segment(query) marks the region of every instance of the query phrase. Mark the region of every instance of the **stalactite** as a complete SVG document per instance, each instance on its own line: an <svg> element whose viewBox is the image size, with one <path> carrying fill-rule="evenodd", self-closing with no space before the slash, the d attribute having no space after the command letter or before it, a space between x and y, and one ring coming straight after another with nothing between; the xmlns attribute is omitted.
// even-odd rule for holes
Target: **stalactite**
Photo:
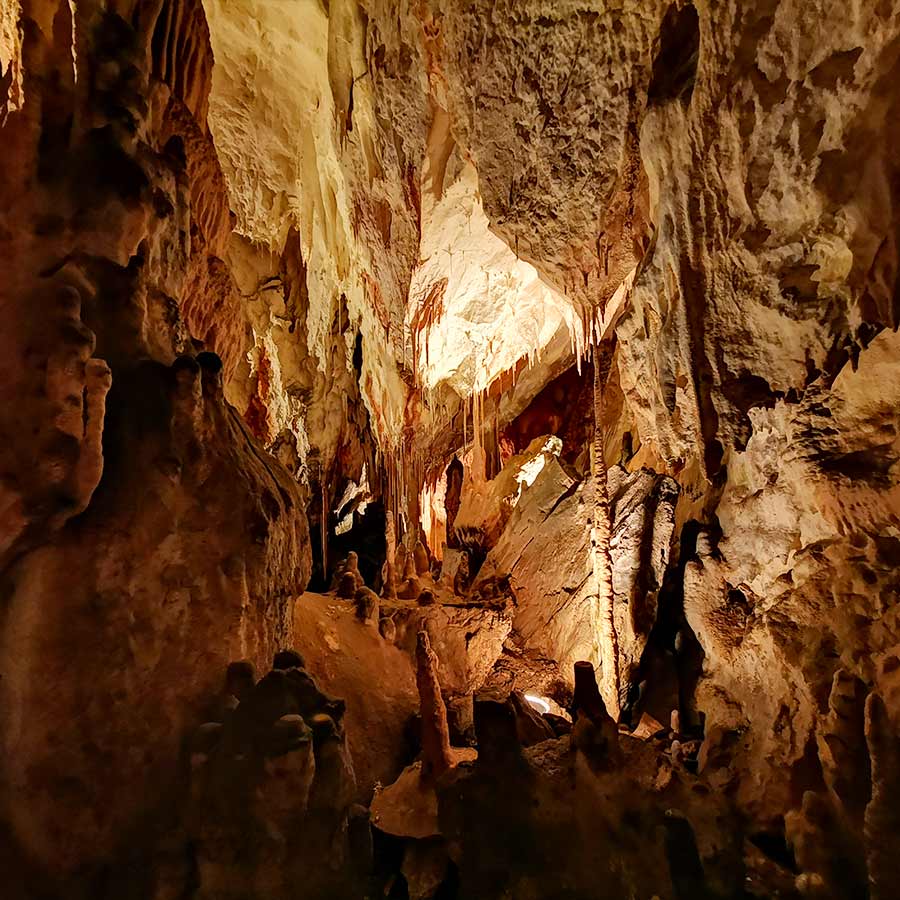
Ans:
<svg viewBox="0 0 900 900"><path fill-rule="evenodd" d="M610 364L611 352L608 344L597 344L594 349L593 395L594 421L592 468L594 490L592 524L592 549L594 576L596 585L599 622L599 646L602 663L601 685L605 703L613 718L618 718L620 707L620 690L618 646L614 614L614 597L612 580L611 533L610 507L607 484L607 472L604 455L603 424L603 391Z"/></svg>

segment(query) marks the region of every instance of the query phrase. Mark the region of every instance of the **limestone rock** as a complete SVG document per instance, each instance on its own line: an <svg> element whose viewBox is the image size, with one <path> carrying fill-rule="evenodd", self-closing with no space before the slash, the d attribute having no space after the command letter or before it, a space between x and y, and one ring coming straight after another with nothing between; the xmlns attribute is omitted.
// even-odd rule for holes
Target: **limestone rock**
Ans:
<svg viewBox="0 0 900 900"><path fill-rule="evenodd" d="M411 577L402 583L397 593L399 599L410 600L416 600L421 592L421 584L417 578Z"/></svg>
<svg viewBox="0 0 900 900"><path fill-rule="evenodd" d="M589 550L582 363L592 342L616 344L600 422L612 504L615 662L637 706L674 719L670 747L612 732L598 709L577 717L571 738L520 746L505 699L480 708L484 759L449 772L422 834L443 832L462 896L764 896L795 889L808 896L888 896L896 883L900 502L898 166L900 17L896 0L683 3L516 0L284 3L249 0L11 0L0 5L0 570L3 604L0 620L0 856L8 890L59 896L184 898L197 879L207 896L354 895L337 875L362 872L347 856L350 842L371 862L367 815L349 811L350 747L361 801L409 762L402 732L415 706L411 653L421 631L441 658L440 689L456 698L521 677L544 687L579 659L600 666ZM301 594L312 575L327 590L336 537L385 534L384 598L373 597L350 559L334 585L385 637L356 623L352 604ZM412 894L437 889L438 842L408 850ZM441 509L449 525L442 583L432 582L428 564L441 556ZM181 797L181 747L189 750L190 798ZM322 768L315 828L305 817Z"/></svg>
<svg viewBox="0 0 900 900"><path fill-rule="evenodd" d="M556 659L565 673L579 659L593 659L596 610L592 606L592 569L589 551L589 512L590 482L576 483L554 457L542 466L531 486L525 486L506 527L481 570L478 583L506 572L517 600L514 627L527 644ZM614 604L623 676L632 681L656 618L656 600L669 557L677 489L672 481L644 471L628 474L616 466L609 471L609 488L614 520L612 534Z"/></svg>
<svg viewBox="0 0 900 900"><path fill-rule="evenodd" d="M296 635L311 636L300 646L310 672L321 689L345 700L344 726L357 780L357 801L368 805L376 782L391 784L406 763L405 725L409 718L419 707L411 656L386 641L372 629L360 627L352 610L332 597L308 593L298 598L294 610Z"/></svg>
<svg viewBox="0 0 900 900"><path fill-rule="evenodd" d="M366 624L377 624L379 620L380 603L380 599L375 592L364 587L355 591L356 617Z"/></svg>
<svg viewBox="0 0 900 900"><path fill-rule="evenodd" d="M521 693L515 692L510 695L510 701L515 709L517 734L520 743L526 747L544 740L555 739L556 735L552 727L531 705Z"/></svg>
<svg viewBox="0 0 900 900"><path fill-rule="evenodd" d="M451 767L450 742L446 708L441 692L437 674L439 663L438 657L432 649L426 631L420 631L417 636L416 655L416 679L419 699L422 734L422 777L434 781Z"/></svg>
<svg viewBox="0 0 900 900"><path fill-rule="evenodd" d="M393 643L396 639L396 628L392 616L382 616L379 621L379 632L386 641Z"/></svg>
<svg viewBox="0 0 900 900"><path fill-rule="evenodd" d="M507 605L496 608L441 603L421 606L400 606L393 613L397 645L412 655L415 649L418 632L423 629L427 631L432 646L442 661L439 674L442 689L450 695L466 694L481 687L501 654L504 642L510 634L512 627L512 610Z"/></svg>
<svg viewBox="0 0 900 900"><path fill-rule="evenodd" d="M413 554L415 569L416 574L421 577L429 574L430 568L427 551L421 541L417 541L414 547Z"/></svg>

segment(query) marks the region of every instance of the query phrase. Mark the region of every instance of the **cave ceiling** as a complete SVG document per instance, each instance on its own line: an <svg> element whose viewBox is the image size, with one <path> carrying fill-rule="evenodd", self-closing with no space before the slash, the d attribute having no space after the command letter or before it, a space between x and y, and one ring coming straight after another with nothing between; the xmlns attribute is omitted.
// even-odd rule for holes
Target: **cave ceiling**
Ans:
<svg viewBox="0 0 900 900"><path fill-rule="evenodd" d="M363 395L382 445L396 448L409 424L409 392L415 392L416 416L432 425L448 421L464 401L507 376L507 387L540 360L542 374L523 379L524 396L508 406L508 419L554 375L583 355L593 309L603 307L638 261L614 246L624 226L621 214L647 186L638 162L625 185L619 173L624 154L635 154L635 85L642 77L654 22L648 9L625 14L628 30L615 39L601 14L577 4L548 4L547 14L508 3L490 15L423 4L289 3L206 1L215 63L209 123L225 173L237 235L255 246L282 253L288 232L297 230L310 292L306 334L309 352L324 365L332 322L339 305L363 338ZM283 378L290 380L291 359L282 358Z"/></svg>

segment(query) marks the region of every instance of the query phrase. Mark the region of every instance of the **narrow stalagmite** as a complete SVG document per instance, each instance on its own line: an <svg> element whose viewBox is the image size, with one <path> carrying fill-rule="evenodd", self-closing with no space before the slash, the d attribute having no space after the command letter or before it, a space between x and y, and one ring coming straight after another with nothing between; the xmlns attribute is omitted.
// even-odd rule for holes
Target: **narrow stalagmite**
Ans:
<svg viewBox="0 0 900 900"><path fill-rule="evenodd" d="M393 562L395 577L401 581L409 577L407 573L407 559L408 555L407 550L404 544L400 543L396 548Z"/></svg>
<svg viewBox="0 0 900 900"><path fill-rule="evenodd" d="M619 651L615 623L611 549L611 517L607 483L607 469L604 456L603 405L604 384L609 371L611 356L609 345L605 343L594 347L593 384L593 414L592 473L593 477L592 546L592 558L598 610L599 640L600 658L602 662L601 679L601 691L608 711L613 718L618 718L620 706Z"/></svg>
<svg viewBox="0 0 900 900"><path fill-rule="evenodd" d="M582 713L592 720L599 723L607 720L609 716L603 699L598 688L593 665L588 661L577 661L574 667L574 688L572 708L574 714Z"/></svg>
<svg viewBox="0 0 900 900"><path fill-rule="evenodd" d="M865 811L864 830L868 846L867 862L870 897L874 900L885 900L896 895L900 877L900 814L898 810L897 799L900 794L900 736L882 697L873 691L866 699L864 729L871 762L871 797Z"/></svg>
<svg viewBox="0 0 900 900"><path fill-rule="evenodd" d="M429 561L427 552L423 543L421 540L415 542L413 553L414 562L416 574L421 576L427 574L429 570Z"/></svg>
<svg viewBox="0 0 900 900"><path fill-rule="evenodd" d="M415 553L413 552L408 552L404 558L403 564L402 575L403 580L406 581L417 577L417 571Z"/></svg>
<svg viewBox="0 0 900 900"><path fill-rule="evenodd" d="M396 578L393 564L388 560L383 564L382 575L383 586L382 589L382 596L386 599L396 599L397 594L396 589Z"/></svg>
<svg viewBox="0 0 900 900"><path fill-rule="evenodd" d="M431 647L427 632L419 631L417 635L416 656L416 680L420 702L422 757L422 778L428 780L435 780L452 766L452 761L447 714L437 675L438 659Z"/></svg>
<svg viewBox="0 0 900 900"><path fill-rule="evenodd" d="M573 718L572 742L574 747L582 753L593 771L612 771L620 762L618 734L616 723L607 712L596 681L593 665L588 661L580 661L575 664L575 685L572 710Z"/></svg>
<svg viewBox="0 0 900 900"><path fill-rule="evenodd" d="M386 562L392 566L394 565L397 551L396 532L393 516L388 513L385 529L385 554Z"/></svg>

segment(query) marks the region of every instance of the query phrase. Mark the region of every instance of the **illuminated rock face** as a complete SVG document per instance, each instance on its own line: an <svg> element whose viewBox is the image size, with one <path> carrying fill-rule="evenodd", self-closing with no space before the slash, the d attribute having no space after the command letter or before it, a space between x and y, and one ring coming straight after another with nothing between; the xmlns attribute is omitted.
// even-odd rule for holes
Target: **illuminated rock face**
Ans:
<svg viewBox="0 0 900 900"><path fill-rule="evenodd" d="M501 534L492 546L478 575L481 582L508 573L517 602L512 626L527 646L558 662L564 675L571 682L573 664L581 659L601 663L597 644L598 614L590 548L591 479L579 481L567 472L553 454L540 454L535 458L544 463L522 484ZM610 470L608 483L612 512L613 587L616 597L617 632L620 636L620 667L625 685L636 682L640 660L656 620L658 594L666 571L673 530L677 487L672 479L645 471L629 473L617 466ZM528 462L519 471L527 472Z"/></svg>
<svg viewBox="0 0 900 900"><path fill-rule="evenodd" d="M318 680L348 695L347 738L325 734L335 772L354 754L359 801L396 776L416 750L410 652L426 624L452 738L487 747L482 769L461 767L439 810L443 833L406 847L393 875L425 897L456 863L464 888L542 896L554 866L514 868L494 812L503 808L523 852L553 846L575 893L595 883L591 836L609 828L625 848L614 891L685 897L750 888L758 894L892 897L896 851L900 527L897 161L900 7L894 0L750 2L474 0L466 4L303 0L5 0L0 6L0 597L0 857L26 884L15 897L126 898L129 873L135 896L185 896L191 882L190 834L215 835L214 783L192 797L179 760L183 739L206 720L227 661L247 658L266 671L276 649L301 645ZM624 688L623 725L643 725L619 748L609 722L547 720L531 732L570 736L518 747L516 691L535 690L561 711L570 702L573 662L591 661L602 677L590 556L592 396L587 344L598 333L615 348L601 425L612 505L613 621ZM229 840L260 839L238 882L261 895L291 888L281 831L303 819L278 784L307 797L319 760L290 708L282 730L298 744L249 776L237 751L220 770L261 789L249 836L240 829L247 796L231 797ZM327 590L339 538L362 556L373 546L400 569L348 590L347 608L294 609L313 572ZM318 810L336 861L371 858L371 833L342 776L341 804ZM207 845L217 886L242 859ZM441 480L455 453L454 491L447 502Z"/></svg>
<svg viewBox="0 0 900 900"><path fill-rule="evenodd" d="M292 254L301 257L304 269L302 311L308 352L316 368L332 370L341 363L332 358L332 346L347 333L351 348L356 333L363 334L363 361L357 378L379 435L386 440L401 430L406 390L393 361L404 356L403 320L411 273L417 262L419 200L411 191L418 181L424 137L407 154L380 125L375 113L386 116L387 110L376 108L365 55L363 23L357 4L340 0L326 10L314 3L280 4L243 0L237 3L206 1L216 62L210 106L210 126L228 179L237 232L259 247L281 254L292 230L298 235ZM270 345L270 364L281 370L284 383L298 380L291 350ZM271 334L277 343L278 322L255 326L258 346ZM426 126L423 94L416 122L422 136Z"/></svg>
<svg viewBox="0 0 900 900"><path fill-rule="evenodd" d="M435 199L426 191L423 195L421 258L410 285L410 326L418 330L418 373L426 390L434 391L447 384L462 398L487 389L494 380L515 366L524 357L535 363L557 333L574 334L577 329L574 310L566 298L540 280L538 272L529 264L518 259L510 248L491 231L478 191L478 174L472 163L464 163L453 181L447 172L442 190Z"/></svg>

